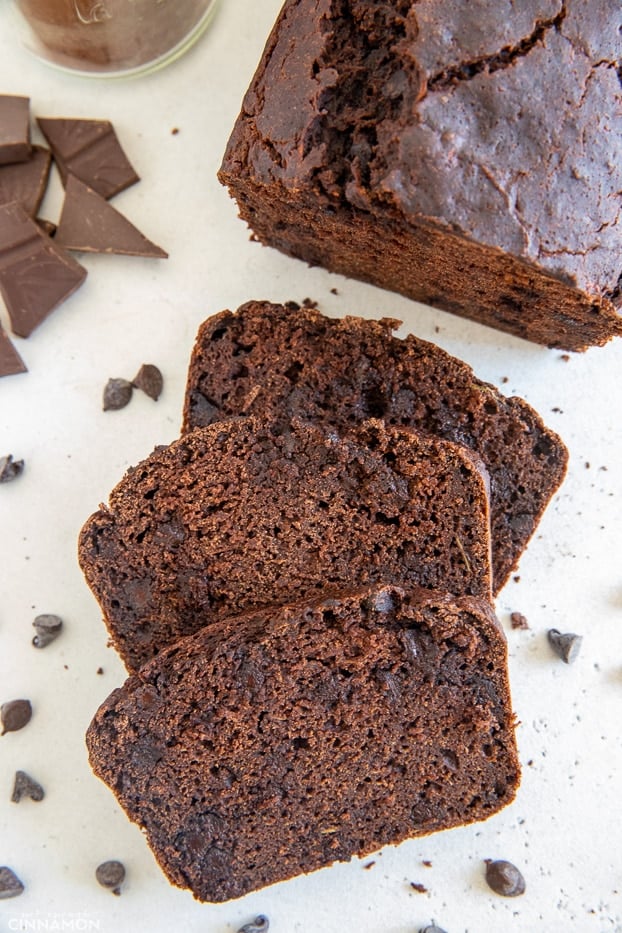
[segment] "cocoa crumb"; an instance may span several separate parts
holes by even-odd
[[[528,622],[525,616],[519,612],[512,612],[510,616],[510,620],[512,628],[515,629],[528,630],[529,626]]]
[[[418,893],[427,893],[428,890],[423,884],[410,881],[410,888]]]

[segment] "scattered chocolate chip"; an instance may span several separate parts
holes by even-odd
[[[163,378],[161,372],[158,367],[152,364],[143,364],[137,374],[132,381],[132,385],[142,391],[155,401],[157,401],[163,389]]]
[[[139,178],[123,151],[112,125],[109,121],[65,118],[39,118],[37,122],[52,151],[64,186],[67,182],[68,175],[72,174],[107,199],[137,182]]]
[[[331,288],[330,291],[333,295],[337,296],[339,293],[337,288]]]
[[[515,583],[519,583],[521,579],[520,575],[514,575],[513,579]]]
[[[17,336],[28,337],[57,306],[71,296],[85,280],[87,271],[57,244],[56,239],[52,240],[16,201],[0,206],[0,287],[11,323],[12,330]]]
[[[570,359],[570,355],[565,353],[560,355],[560,359],[565,362],[568,362]]]
[[[567,664],[571,664],[575,661],[579,654],[582,642],[582,636],[572,633],[561,633],[556,629],[552,629],[548,631],[547,635],[550,646],[558,657]]]
[[[2,731],[0,735],[10,732],[19,731],[27,725],[32,716],[32,707],[29,700],[19,699],[3,703],[0,707],[0,721],[2,725]]]
[[[423,884],[410,881],[410,888],[418,893],[427,893],[428,890]]]
[[[96,869],[95,875],[98,882],[101,886],[111,890],[114,895],[119,896],[121,892],[120,887],[125,878],[125,868],[123,864],[116,860],[109,860],[99,865]]]
[[[430,868],[432,867],[432,862],[429,860],[423,860],[422,863],[425,867]]]
[[[510,616],[510,620],[512,628],[514,629],[529,630],[529,625],[527,619],[524,615],[519,612],[512,612]]]
[[[509,377],[505,376],[504,375],[501,379],[501,383],[503,384],[507,384],[509,381]]]
[[[180,132],[178,127],[175,127],[171,129],[171,135],[178,135],[179,133]]]
[[[374,867],[375,863],[376,864],[375,860],[373,860],[363,865],[364,870],[369,870]]]
[[[239,928],[238,933],[266,933],[269,929],[269,919],[264,915],[259,915],[252,921]]]
[[[505,897],[513,897],[522,895],[525,892],[526,886],[524,878],[518,868],[511,863],[505,860],[493,860],[487,859],[485,876],[487,884],[496,893]]]
[[[104,673],[104,669],[101,667],[99,667],[96,672],[97,675],[103,675]]]
[[[10,482],[20,476],[24,469],[24,461],[22,460],[14,461],[12,455],[9,454],[0,458],[0,483],[5,483]]]
[[[45,795],[42,786],[24,771],[18,770],[15,775],[14,787],[12,792],[11,801],[15,803],[19,803],[23,797],[28,797],[34,801],[42,801]]]
[[[125,379],[119,378],[110,378],[106,384],[103,395],[103,411],[119,410],[125,407],[131,400],[133,389],[132,383]]]
[[[0,900],[15,897],[21,895],[24,890],[24,885],[10,868],[4,866],[0,868]]]
[[[41,614],[36,617],[32,623],[37,633],[34,637],[32,641],[33,646],[40,649],[44,648],[56,639],[60,634],[63,624],[62,620],[58,615],[50,614]]]
[[[69,250],[84,252],[110,253],[151,258],[167,258],[167,253],[144,236],[128,219],[105,200],[105,198],[73,175],[68,176],[61,215],[53,243]]]
[[[437,926],[436,924],[432,923],[432,924],[420,929],[419,933],[445,933],[445,931]]]
[[[563,411],[560,407],[556,406],[552,408],[551,411],[555,413],[563,413]]]
[[[28,159],[31,151],[30,136],[30,101],[28,97],[7,95],[0,95],[0,164],[21,162]]]

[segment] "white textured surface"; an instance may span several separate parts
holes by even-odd
[[[563,361],[560,352],[538,348],[362,284],[341,279],[253,244],[215,175],[229,132],[280,1],[225,0],[211,28],[193,51],[166,71],[130,82],[91,82],[57,73],[27,56],[14,41],[7,4],[0,7],[0,92],[30,95],[34,115],[110,118],[143,181],[113,201],[151,238],[171,252],[168,262],[104,256],[84,257],[90,275],[84,287],[26,341],[15,341],[31,372],[0,381],[0,453],[25,458],[27,470],[17,482],[0,487],[0,700],[31,697],[35,713],[28,728],[0,739],[0,864],[11,865],[27,886],[23,897],[0,902],[0,930],[96,929],[109,933],[176,930],[229,933],[261,911],[271,918],[271,933],[413,933],[433,919],[449,933],[517,931],[604,933],[622,930],[622,741],[622,643],[621,504],[622,342]],[[155,864],[143,837],[88,768],[82,735],[99,702],[124,679],[123,667],[108,647],[99,611],[76,565],[76,538],[82,524],[129,466],[178,433],[187,362],[197,327],[206,316],[251,298],[316,299],[326,313],[403,318],[405,330],[435,341],[472,364],[479,376],[529,400],[571,448],[570,474],[520,564],[520,582],[510,581],[496,604],[507,634],[524,780],[515,804],[486,823],[385,849],[368,871],[356,860],[217,907],[196,904],[188,893],[171,888]],[[132,376],[146,360],[161,366],[166,390],[157,405],[139,392],[123,412],[101,412],[101,393],[108,376]],[[483,858],[513,860],[526,874],[527,894],[507,901],[489,892],[483,880]],[[43,652],[31,648],[31,620],[39,612],[56,612],[65,618],[66,633]],[[551,626],[585,636],[581,656],[571,668],[554,659],[545,638]],[[124,860],[129,874],[120,899],[96,886],[94,867],[108,857]],[[48,791],[44,802],[9,803],[14,770],[30,771]],[[45,202],[43,214],[54,219],[61,201],[57,183]],[[530,631],[512,631],[508,613],[515,610],[527,615]],[[428,893],[414,893],[409,882],[424,883]]]

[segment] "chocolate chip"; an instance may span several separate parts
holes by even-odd
[[[14,461],[12,455],[9,454],[0,458],[0,483],[5,483],[10,482],[20,476],[24,469],[24,461],[22,460]]]
[[[103,675],[104,673],[104,669],[101,667],[99,667],[96,672],[97,675]]]
[[[522,895],[525,892],[526,886],[524,878],[519,869],[511,863],[505,860],[493,860],[487,859],[485,877],[490,888],[496,893],[505,897],[513,897]]]
[[[582,642],[582,637],[573,633],[561,633],[556,629],[552,629],[548,631],[547,635],[550,646],[558,657],[567,664],[573,663],[578,656]]]
[[[56,639],[60,633],[63,625],[62,619],[58,616],[53,614],[41,614],[36,617],[32,623],[37,633],[34,637],[32,641],[33,646],[40,649],[45,647]]]
[[[28,797],[34,801],[41,801],[45,796],[44,791],[41,785],[25,772],[20,770],[16,772],[13,791],[11,801],[15,803],[19,803],[23,797]]]
[[[419,933],[445,933],[445,931],[434,924],[432,924],[420,929]]]
[[[152,364],[143,364],[135,378],[132,381],[132,385],[142,391],[155,401],[157,401],[163,389],[163,378],[161,372],[158,367]]]
[[[524,615],[518,612],[512,612],[510,616],[510,620],[512,628],[514,629],[529,630],[529,625],[527,619]]]
[[[28,724],[32,715],[32,708],[29,700],[21,699],[9,701],[0,706],[0,721],[2,725],[2,731],[0,735],[10,732],[18,731]]]
[[[0,868],[0,900],[15,897],[21,895],[24,890],[24,885],[10,868],[4,866]]]
[[[112,893],[118,896],[121,892],[120,887],[125,878],[125,868],[123,864],[116,860],[109,860],[99,865],[96,869],[95,875],[98,882],[101,886],[112,890]]]
[[[131,400],[133,388],[131,383],[127,380],[120,378],[110,378],[105,387],[103,397],[103,411],[119,410],[125,407]]]
[[[269,919],[263,915],[259,915],[252,921],[239,928],[238,933],[266,933],[269,929]]]

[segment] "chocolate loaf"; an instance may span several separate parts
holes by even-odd
[[[614,0],[527,0],[517,5],[484,0],[475,5],[445,0],[338,0],[287,0],[271,35],[227,147],[220,174],[258,240],[311,263],[364,280],[539,343],[577,351],[622,335],[622,106],[622,5]]]
[[[565,475],[568,453],[558,436],[546,428],[534,410],[521,399],[504,397],[491,385],[476,379],[470,367],[431,344],[409,335],[403,341],[392,336],[391,331],[399,322],[389,320],[369,321],[354,317],[330,319],[313,310],[261,302],[248,302],[235,313],[225,311],[208,319],[200,328],[190,363],[184,415],[183,431],[244,414],[262,414],[286,424],[294,415],[333,425],[341,432],[371,416],[384,419],[387,423],[405,425],[469,447],[482,458],[490,475],[493,572],[494,592],[498,592],[515,567],[546,506]]]
[[[155,856],[172,883],[191,890],[198,900],[217,902],[239,897],[254,889],[413,837],[486,818],[513,800],[519,777],[507,676],[505,638],[489,606],[483,601],[386,586],[256,612],[206,628],[166,649],[103,702],[88,731],[87,742],[93,771],[112,788],[130,818],[144,829]]]
[[[491,599],[490,539],[487,482],[481,462],[460,446],[377,421],[367,422],[345,440],[330,429],[297,420],[287,429],[248,417],[197,430],[152,455],[128,473],[111,494],[109,508],[103,507],[88,520],[80,536],[79,557],[86,579],[100,603],[113,641],[130,670],[135,670],[179,636],[190,634],[214,620],[269,604],[309,598],[326,586],[340,587],[387,581]]]

